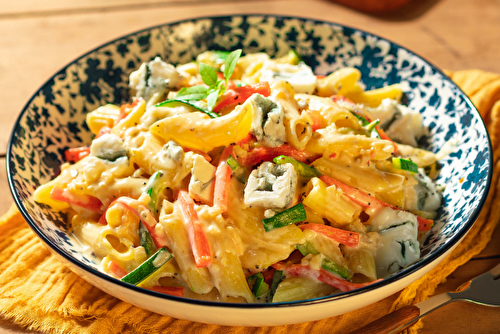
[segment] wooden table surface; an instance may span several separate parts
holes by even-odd
[[[500,73],[500,0],[414,0],[398,11],[382,15],[371,15],[355,11],[332,2],[316,0],[304,1],[264,0],[260,1],[190,0],[47,0],[43,1],[33,0],[10,1],[0,0],[0,122],[0,212],[4,213],[12,202],[5,174],[5,151],[12,127],[23,106],[31,96],[49,77],[63,66],[88,50],[108,41],[133,31],[159,24],[197,16],[230,14],[235,13],[264,13],[297,16],[333,21],[377,34],[410,49],[441,68],[454,70],[475,68]],[[421,333],[500,333],[500,309],[464,303],[455,303],[438,310],[425,318],[425,326]],[[456,289],[461,283],[493,267],[500,259],[500,228],[496,229],[491,243],[482,253],[454,272],[447,281],[438,288],[438,293]],[[0,333],[27,333],[28,331],[0,317]]]

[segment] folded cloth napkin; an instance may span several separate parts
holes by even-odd
[[[491,205],[500,187],[498,178],[500,169],[498,162],[500,146],[500,75],[474,70],[446,72],[469,96],[480,112],[490,133],[494,151],[494,170],[492,187],[480,216],[466,237],[446,259],[429,273],[401,291],[376,303],[346,314],[318,321],[293,325],[272,327],[229,327],[196,323],[159,315],[134,306],[110,296],[89,284],[64,266],[42,245],[14,206],[0,220],[0,314],[30,329],[53,333],[157,333],[161,332],[176,333],[288,333],[317,333],[332,332],[347,333],[364,325],[395,309],[421,301],[432,295],[439,284],[458,267],[483,250],[490,239],[500,216],[500,205]],[[422,326],[421,321],[409,329],[409,333],[417,333]]]

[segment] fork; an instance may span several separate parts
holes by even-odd
[[[447,304],[457,301],[466,301],[482,305],[496,307],[500,306],[500,264],[489,271],[466,282],[459,287],[456,292],[450,292],[437,295],[415,305],[406,306],[382,317],[350,333],[352,334],[385,334],[398,333],[408,327],[427,314]]]

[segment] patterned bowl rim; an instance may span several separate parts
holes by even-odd
[[[31,228],[44,243],[66,260],[86,271],[109,282],[137,292],[164,299],[203,306],[213,306],[227,308],[252,309],[298,306],[325,303],[350,297],[392,284],[417,272],[437,259],[461,240],[470,229],[478,217],[485,202],[491,186],[493,165],[493,158],[491,140],[483,120],[478,111],[469,98],[444,72],[420,55],[384,37],[353,27],[333,22],[304,17],[256,13],[245,14],[237,13],[217,16],[217,15],[193,17],[176,21],[156,25],[135,31],[113,39],[94,48],[71,61],[45,81],[27,102],[16,120],[7,146],[6,165],[9,187],[15,202],[20,212]],[[489,164],[487,182],[478,206],[468,220],[456,234],[451,237],[449,242],[445,243],[437,248],[429,256],[385,279],[367,286],[354,290],[333,295],[304,300],[276,303],[234,303],[207,301],[167,295],[126,283],[105,274],[92,268],[77,260],[62,250],[46,236],[38,227],[28,212],[18,194],[14,182],[14,176],[10,167],[10,162],[12,158],[12,148],[15,134],[20,122],[31,103],[48,81],[52,80],[74,63],[86,57],[94,52],[119,40],[155,29],[203,20],[231,19],[237,17],[271,17],[286,20],[296,20],[318,24],[332,25],[358,32],[365,38],[371,36],[388,42],[395,47],[405,50],[413,56],[421,59],[435,71],[442,75],[443,80],[448,81],[462,96],[473,113],[475,112],[480,119],[487,137],[488,145],[488,158]]]

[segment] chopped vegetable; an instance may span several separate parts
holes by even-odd
[[[172,258],[172,254],[168,251],[166,247],[162,247],[154,254],[134,270],[125,276],[121,280],[124,282],[136,285],[143,281],[159,269]]]
[[[230,166],[233,171],[234,171],[239,167],[240,167],[237,161],[230,155],[228,159],[227,158],[226,163]]]
[[[140,221],[138,232],[140,240],[140,244],[145,250],[147,255],[149,256],[153,254],[155,252],[156,248],[155,248],[153,240],[149,232]]]
[[[207,108],[206,108],[202,102],[197,102],[187,101],[179,99],[170,99],[159,103],[154,106],[159,107],[176,107],[181,105],[185,105],[191,107],[208,115],[213,118],[216,118],[221,116],[211,111]]]
[[[256,93],[260,94],[265,97],[269,97],[271,93],[271,90],[268,82],[257,83],[244,86],[237,87],[233,82],[229,82],[228,87],[225,93],[221,95],[216,106],[214,107],[213,111],[218,112],[227,107],[233,106],[244,103],[250,96]]]
[[[274,229],[290,225],[299,222],[304,221],[307,217],[306,212],[302,203],[300,203],[282,212],[277,214],[274,216],[269,218],[265,218],[262,220],[265,231],[268,232]]]
[[[303,224],[298,226],[303,230],[310,230],[327,237],[341,244],[343,244],[349,247],[357,247],[359,243],[359,233],[336,228],[331,226],[319,224],[310,223],[308,224]]]
[[[412,161],[407,159],[399,158],[392,158],[392,163],[394,168],[409,171],[414,173],[418,173],[418,165]]]
[[[303,256],[307,256],[309,254],[317,255],[319,253],[315,247],[309,242],[307,241],[303,244],[297,244],[296,247],[300,252]]]
[[[138,201],[128,197],[122,196],[115,201],[130,211],[143,222],[143,226],[147,229],[153,240],[156,247],[160,248],[163,246],[168,245],[165,238],[162,234],[161,236],[155,233],[155,226],[157,225],[157,221],[149,209]]]
[[[270,287],[269,296],[269,300],[272,301],[273,301],[274,294],[275,294],[279,284],[284,278],[284,272],[281,270],[275,270],[273,273],[271,286]]]
[[[300,176],[312,178],[310,177],[318,177],[322,174],[321,173],[313,167],[306,164],[302,162],[296,160],[290,157],[284,155],[280,155],[280,156],[274,158],[273,161],[277,164],[291,163],[294,167],[296,171]]]
[[[251,288],[252,292],[256,298],[259,298],[265,295],[269,292],[269,286],[264,280],[263,274],[259,272],[248,277],[247,281],[248,281],[249,285]]]
[[[198,267],[207,267],[212,261],[211,250],[206,236],[196,211],[194,207],[194,202],[185,190],[179,192],[178,199],[184,221],[187,227],[188,236],[197,268]]]
[[[163,176],[163,172],[157,171],[150,177],[146,186],[145,193],[150,197],[150,201],[148,205],[149,208],[153,214],[158,214],[158,197],[160,193],[164,190],[164,183],[162,178]]]
[[[122,278],[127,275],[127,271],[126,271],[114,261],[110,261],[109,267],[108,267],[111,272],[116,276],[120,278]]]
[[[352,278],[352,274],[349,269],[345,266],[341,266],[334,262],[326,258],[322,258],[321,268],[327,271],[337,275],[345,279],[349,280]]]
[[[184,295],[184,288],[182,287],[176,287],[158,286],[154,286],[150,287],[145,288],[149,290],[150,290],[169,295],[179,297],[183,297]]]
[[[101,213],[102,211],[102,202],[97,198],[93,196],[85,194],[77,193],[68,189],[64,189],[59,187],[54,187],[50,193],[50,197],[51,199],[60,201],[83,208],[93,211]]]
[[[240,165],[247,166],[252,166],[259,163],[266,161],[272,161],[276,157],[283,155],[290,157],[298,161],[305,163],[309,163],[313,161],[319,157],[319,155],[315,154],[308,153],[304,151],[300,151],[286,144],[276,147],[261,147],[255,148],[251,150],[246,153],[236,157],[236,158]]]
[[[90,149],[89,145],[84,147],[70,148],[65,151],[65,160],[69,162],[77,162],[90,154]]]

